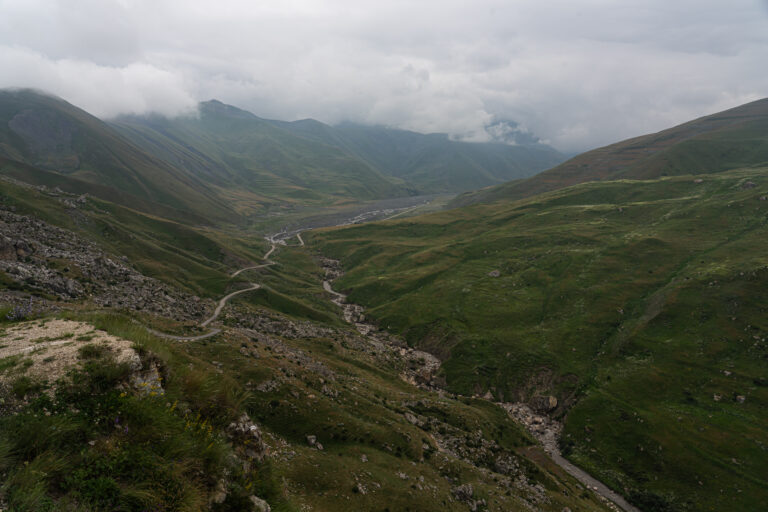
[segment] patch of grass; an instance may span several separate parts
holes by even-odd
[[[82,370],[75,370],[64,380],[58,383],[54,397],[42,394],[20,412],[0,419],[0,463],[8,474],[2,490],[12,510],[63,510],[73,506],[78,509],[142,511],[147,510],[182,510],[191,505],[206,503],[218,479],[226,473],[231,481],[241,489],[250,488],[252,476],[231,465],[228,447],[218,428],[227,418],[214,419],[194,410],[194,400],[179,393],[180,388],[170,384],[166,396],[138,396],[123,390],[130,371],[127,365],[114,363],[110,354],[96,345],[85,345],[79,353],[86,360]],[[12,391],[18,398],[40,392],[41,386],[25,376],[14,380]],[[184,411],[175,405],[184,402]]]
[[[7,357],[0,359],[0,372],[4,372],[9,369],[16,367],[23,357],[20,355],[15,355]]]
[[[36,394],[45,389],[45,383],[34,380],[26,376],[21,376],[13,381],[11,384],[11,391],[16,397],[21,399],[28,395]]]
[[[103,357],[111,351],[107,345],[88,344],[83,346],[78,349],[78,357],[82,359],[97,359]]]

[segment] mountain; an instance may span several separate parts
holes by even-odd
[[[530,137],[523,139],[525,144],[516,145],[503,142],[473,143],[451,140],[446,134],[425,134],[376,126],[367,126],[351,123],[343,123],[336,126],[330,126],[311,119],[292,122],[272,121],[275,125],[305,137],[338,147],[364,161],[384,174],[402,179],[406,184],[422,193],[452,193],[465,191],[529,176],[558,164],[565,158],[562,154]]]
[[[340,261],[346,273],[337,286],[354,302],[367,306],[367,315],[381,327],[404,336],[412,346],[441,358],[441,375],[448,391],[485,397],[497,402],[523,402],[565,422],[559,447],[574,462],[627,497],[641,510],[758,510],[768,497],[768,460],[763,455],[768,442],[768,383],[765,371],[768,354],[766,314],[768,271],[764,255],[768,249],[768,167],[635,182],[622,180],[587,183],[517,201],[496,201],[407,219],[308,232],[302,237],[311,248]]]
[[[562,160],[562,155],[528,136],[523,144],[456,142],[441,134],[425,135],[406,131],[346,124],[334,127],[310,120],[289,123],[262,119],[249,112],[214,100],[201,103],[196,115],[168,118],[156,115],[120,117],[107,123],[60,99],[31,90],[0,90],[0,157],[4,157],[4,172],[19,173],[19,163],[33,166],[36,182],[87,193],[169,218],[199,223],[216,222],[238,222],[271,209],[323,206],[423,194],[452,193],[499,183],[538,172]]]
[[[108,125],[80,109],[58,98],[29,90],[0,90],[0,155],[6,158],[5,162],[16,161],[71,178],[73,180],[60,180],[53,176],[49,178],[63,186],[71,185],[73,191],[93,191],[94,187],[78,187],[78,182],[86,182],[111,191],[109,198],[130,206],[153,203],[159,211],[178,210],[177,216],[195,219],[229,219],[233,214],[231,208],[199,179],[141,150],[124,138]]]
[[[401,181],[387,177],[360,160],[334,147],[290,133],[248,112],[217,101],[200,103],[198,116],[170,118],[158,116],[123,116],[111,122],[111,126],[144,150],[169,164],[186,169],[197,178],[222,189],[246,190],[263,200],[276,199],[291,201],[324,201],[343,199],[367,200],[408,194]]]
[[[458,197],[451,205],[456,206],[502,199],[517,199],[590,181],[625,179],[650,179],[668,176],[705,174],[737,168],[768,164],[768,99],[762,99],[719,113],[703,117],[657,133],[641,136],[587,152],[579,155],[556,167],[525,180],[516,181]]]

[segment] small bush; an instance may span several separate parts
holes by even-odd
[[[12,391],[15,396],[20,399],[28,395],[40,393],[46,386],[42,383],[34,380],[26,376],[21,376],[12,383],[11,388]]]

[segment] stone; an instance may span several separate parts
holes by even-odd
[[[211,504],[223,504],[227,497],[227,488],[225,480],[219,480],[213,493],[210,499]]]
[[[407,421],[414,425],[418,425],[420,423],[418,419],[415,415],[410,412],[405,412],[404,415]]]
[[[315,446],[317,442],[317,437],[314,435],[307,435],[306,438],[307,442],[309,446]]]
[[[549,395],[546,396],[542,395],[532,397],[531,401],[531,406],[535,411],[542,412],[546,412],[554,410],[558,406],[558,401],[556,397]]]
[[[488,273],[488,276],[493,277],[495,278],[500,276],[500,271],[498,270],[494,270]]]
[[[258,497],[254,496],[250,496],[249,499],[253,506],[252,510],[255,512],[271,512],[271,508],[269,504],[264,500]]]
[[[4,260],[17,261],[17,256],[16,249],[14,245],[12,240],[6,237],[2,237],[0,240],[0,259]]]

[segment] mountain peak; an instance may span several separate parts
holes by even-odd
[[[200,102],[198,106],[199,112],[203,115],[213,115],[223,117],[246,119],[257,119],[259,118],[250,112],[238,108],[215,99],[212,99],[208,101]]]

